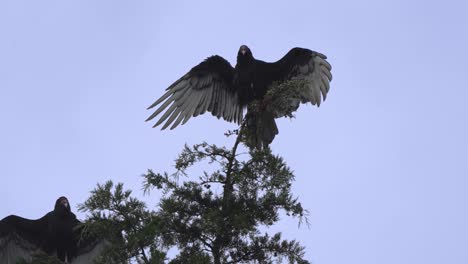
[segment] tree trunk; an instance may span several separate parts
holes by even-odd
[[[242,130],[245,125],[245,122],[243,122],[240,128],[234,145],[231,152],[231,155],[228,159],[228,163],[226,169],[226,179],[224,184],[223,193],[223,199],[222,203],[221,212],[222,218],[218,224],[220,232],[216,236],[215,240],[213,244],[212,252],[214,264],[221,264],[221,258],[222,256],[221,251],[225,246],[226,242],[228,241],[228,237],[226,237],[226,229],[230,227],[226,225],[226,221],[225,221],[228,217],[231,206],[232,199],[233,193],[233,188],[232,171],[236,155],[237,148],[241,140],[241,134]]]
[[[219,247],[216,245],[215,245],[212,250],[214,264],[221,264],[221,260],[220,251]]]

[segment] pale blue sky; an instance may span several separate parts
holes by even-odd
[[[194,119],[173,131],[160,131],[143,122],[150,113],[145,110],[170,84],[207,56],[218,54],[235,64],[236,52],[241,44],[248,44],[257,59],[275,61],[296,45],[325,53],[333,67],[334,78],[327,101],[319,108],[302,106],[295,120],[279,120],[280,133],[271,148],[281,154],[296,173],[294,190],[310,213],[311,228],[297,228],[297,220],[285,220],[276,226],[289,238],[298,238],[307,248],[307,258],[316,264],[464,264],[468,263],[468,103],[468,17],[468,4],[463,1],[169,1],[165,5],[160,1],[37,1],[1,0],[0,11],[0,217],[14,214],[36,219],[51,210],[57,196],[66,195],[74,207],[86,199],[91,189],[109,179],[123,183],[141,197],[141,175],[148,167],[159,171],[168,170],[184,143],[193,144],[206,140],[218,144],[233,144],[222,134],[235,126],[207,115]]]

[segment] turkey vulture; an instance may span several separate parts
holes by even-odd
[[[157,109],[146,121],[151,120],[165,110],[153,128],[165,122],[162,129],[169,127],[173,129],[180,124],[184,124],[191,118],[209,111],[214,116],[221,118],[229,122],[241,123],[243,118],[243,111],[253,100],[263,100],[268,90],[273,83],[279,83],[291,80],[303,80],[305,88],[293,104],[297,104],[294,110],[298,108],[299,102],[305,103],[310,102],[314,105],[320,106],[321,101],[326,99],[332,77],[331,72],[331,66],[326,60],[326,55],[307,49],[297,47],[292,49],[282,58],[276,62],[270,63],[255,59],[251,51],[246,45],[241,45],[237,55],[237,63],[234,68],[223,58],[217,55],[209,57],[196,66],[166,89],[165,93],[147,109],[150,109],[161,104]],[[274,119],[277,115],[263,108],[255,110],[252,118],[257,120],[249,123],[261,124],[262,128],[258,133],[264,144],[269,145],[278,131]],[[249,109],[248,112],[254,111]]]
[[[67,198],[62,196],[58,198],[55,204],[54,210],[48,213],[41,218],[36,220],[26,219],[15,215],[11,215],[0,220],[0,263],[15,263],[20,259],[24,259],[30,261],[37,252],[43,252],[49,255],[55,255],[62,261],[67,261],[73,263],[92,263],[92,260],[99,254],[103,252],[103,248],[106,243],[93,238],[89,238],[79,242],[82,235],[79,227],[80,223],[70,209],[69,203]]]

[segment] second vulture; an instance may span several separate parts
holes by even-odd
[[[276,62],[270,63],[255,59],[251,51],[246,45],[242,45],[238,51],[236,67],[232,67],[229,62],[220,56],[216,55],[209,57],[188,72],[166,89],[165,93],[147,109],[153,108],[161,104],[156,110],[146,121],[151,120],[159,114],[165,111],[153,127],[155,127],[165,122],[162,129],[169,127],[173,129],[180,124],[184,124],[191,118],[210,111],[213,116],[221,118],[229,122],[241,123],[243,119],[243,111],[252,101],[257,100],[268,103],[265,96],[273,83],[280,83],[291,80],[302,80],[305,89],[298,98],[297,105],[299,101],[303,103],[310,102],[314,105],[320,106],[321,100],[325,100],[330,87],[328,83],[332,80],[331,66],[326,60],[326,55],[304,48],[293,48],[282,58]],[[254,109],[249,107],[248,113],[255,119],[254,123],[261,124],[261,130],[256,132],[264,145],[270,145],[278,131],[274,118],[279,117],[264,107],[258,107]]]

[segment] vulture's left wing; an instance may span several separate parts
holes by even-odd
[[[304,80],[306,87],[300,96],[302,103],[310,102],[314,105],[320,106],[322,99],[325,100],[330,87],[329,83],[332,79],[331,66],[326,60],[326,56],[320,53],[312,51],[308,49],[298,48],[293,48],[281,59],[273,64],[275,67],[275,75],[277,81],[300,80]]]

